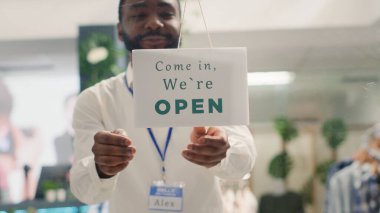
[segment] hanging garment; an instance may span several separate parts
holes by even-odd
[[[380,179],[376,176],[371,173],[371,169],[369,165],[361,165],[355,161],[353,164],[345,168],[333,175],[330,181],[330,200],[331,205],[328,206],[327,212],[330,213],[342,212],[347,213],[380,213],[380,194],[379,185]]]
[[[333,175],[345,168],[353,163],[353,160],[351,159],[347,159],[337,162],[330,166],[328,171],[326,183],[326,188],[327,188],[325,200],[325,213],[328,213],[329,206],[331,205],[331,194],[330,185],[330,181]]]
[[[331,177],[329,185],[330,185],[330,203],[326,210],[329,213],[336,213],[340,212],[343,213],[351,213],[353,209],[353,198],[352,193],[354,185],[355,179],[355,172],[358,168],[358,163],[354,163],[340,171],[336,173]]]
[[[353,213],[380,213],[380,187],[379,189],[380,177],[371,173],[371,165],[365,164],[366,165],[361,165],[357,171],[355,171],[355,181],[353,191],[354,204],[354,208]]]

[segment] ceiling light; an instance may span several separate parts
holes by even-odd
[[[284,85],[289,84],[293,82],[295,78],[295,74],[293,72],[283,71],[272,71],[270,72],[252,72],[248,73],[248,85],[251,86],[273,85]]]

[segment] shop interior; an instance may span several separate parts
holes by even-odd
[[[265,1],[255,0],[201,0],[206,28],[197,0],[188,0],[184,20],[182,48],[209,48],[209,34],[214,47],[247,47],[249,110],[249,127],[254,137],[258,155],[254,170],[241,181],[221,181],[226,207],[225,213],[269,212],[267,205],[277,201],[280,209],[284,201],[278,200],[286,194],[291,201],[286,206],[296,206],[301,212],[314,213],[327,212],[330,204],[331,169],[334,164],[349,160],[354,160],[362,149],[369,129],[380,122],[380,0],[344,0],[339,1],[323,0],[308,1],[276,0]],[[76,200],[70,192],[67,177],[72,157],[73,131],[71,125],[73,109],[77,95],[85,86],[83,68],[87,66],[82,60],[112,60],[114,70],[104,76],[122,72],[126,67],[128,55],[123,49],[123,44],[118,41],[115,27],[118,1],[97,0],[93,1],[68,1],[46,0],[20,1],[0,0],[0,19],[0,94],[1,98],[0,113],[0,143],[0,212],[26,212],[30,210],[40,212],[107,212],[107,203],[88,206]],[[91,42],[99,42],[105,37],[102,48],[106,48],[106,57],[101,51],[91,59]],[[8,155],[19,148],[18,158]],[[380,183],[374,197],[380,200]],[[22,166],[12,170],[15,161]],[[380,169],[380,160],[375,160],[374,164]],[[48,195],[49,188],[54,190],[53,196]],[[377,130],[380,139],[380,126]]]

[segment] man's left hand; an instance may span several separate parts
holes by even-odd
[[[222,130],[216,127],[211,127],[207,129],[207,131],[205,127],[194,127],[191,136],[191,143],[187,147],[187,149],[182,152],[183,157],[193,163],[210,168],[216,165],[222,161],[226,156],[227,151],[230,147],[225,134]]]

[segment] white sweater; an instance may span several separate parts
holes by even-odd
[[[73,124],[75,131],[74,162],[71,171],[71,189],[74,195],[81,201],[88,204],[100,203],[108,200],[110,213],[139,213],[150,212],[148,206],[149,189],[153,181],[161,180],[161,159],[146,129],[142,128],[135,128],[133,124],[133,111],[132,96],[127,89],[124,80],[124,73],[117,76],[101,82],[81,93],[78,99],[74,114],[74,120]],[[190,142],[190,136],[191,128],[174,128],[169,146],[167,151],[165,163],[166,167],[166,174],[168,183],[179,182],[185,182],[185,187],[183,193],[183,213],[222,213],[222,205],[220,187],[217,177],[225,179],[238,179],[252,170],[256,156],[256,151],[252,137],[247,127],[243,126],[225,126],[221,127],[226,131],[231,148],[227,151],[227,157],[218,165],[210,169],[191,163],[182,157],[181,153]],[[109,179],[100,179],[96,172],[93,153],[91,151],[94,142],[93,138],[96,132],[102,130],[112,130],[121,128],[125,130],[137,152],[134,158],[124,170],[117,175]],[[157,141],[163,150],[168,128],[154,128],[153,130]],[[127,78],[131,78],[130,73]]]

